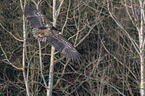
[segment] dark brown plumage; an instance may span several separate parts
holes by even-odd
[[[60,34],[59,33],[56,28],[52,26],[45,16],[39,11],[35,8],[31,6],[27,7],[26,6],[24,14],[30,22],[34,28],[33,28],[32,32],[34,37],[41,41],[45,41],[48,40],[52,46],[53,46],[66,57],[74,61],[76,61],[80,60],[81,56],[79,52],[73,47],[71,43],[70,44],[68,40],[67,40]]]

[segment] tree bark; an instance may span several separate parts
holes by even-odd
[[[145,94],[145,83],[144,85],[145,81],[145,67],[144,69],[145,64],[145,60],[144,56],[145,58],[144,49],[144,0],[139,0],[141,11],[141,20],[140,24],[141,22],[140,27],[139,37],[140,51],[140,56],[141,70],[141,79],[140,88],[140,92],[141,96],[144,96]]]

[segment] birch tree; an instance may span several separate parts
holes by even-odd
[[[26,89],[27,96],[30,96],[29,88],[28,77],[29,76],[28,74],[29,70],[28,72],[29,68],[28,68],[27,72],[25,69],[26,63],[25,64],[26,58],[25,60],[26,54],[26,31],[25,18],[24,14],[23,15],[23,38],[24,36],[23,43],[23,55],[22,60],[23,68],[22,68],[24,80]],[[24,13],[24,10],[24,9],[26,5],[26,0],[24,0],[24,2],[21,0],[20,0],[21,8]]]
[[[30,25],[24,17],[23,13],[25,5],[24,3],[30,4],[30,1],[24,2],[20,1],[21,9],[22,9],[21,13],[22,17],[21,15],[22,22],[17,25],[24,24],[20,27],[15,28],[15,22],[12,22],[11,27],[15,29],[9,29],[10,28],[8,27],[4,27],[1,23],[2,30],[4,30],[8,33],[10,34],[11,40],[13,37],[16,43],[17,39],[18,41],[23,42],[23,44],[19,44],[14,48],[12,46],[6,47],[2,47],[6,45],[2,43],[1,49],[5,57],[2,61],[8,64],[17,69],[20,69],[21,71],[17,77],[18,78],[14,78],[20,82],[13,82],[13,85],[18,86],[19,86],[17,90],[20,89],[19,94],[35,96],[36,95],[48,94],[52,94],[53,84],[53,75],[51,72],[53,72],[53,67],[56,62],[54,62],[54,55],[55,54],[59,59],[55,60],[56,61],[62,60],[57,65],[56,68],[60,66],[62,67],[58,68],[55,73],[55,83],[54,88],[61,90],[55,93],[59,94],[57,95],[64,94],[70,95],[73,94],[80,94],[82,93],[78,93],[81,88],[79,87],[87,80],[81,81],[79,80],[80,76],[79,74],[76,78],[76,76],[74,76],[78,74],[76,69],[72,67],[78,67],[82,68],[83,65],[71,62],[68,60],[65,61],[60,58],[59,54],[56,55],[53,50],[51,58],[52,58],[50,63],[47,61],[49,60],[48,56],[44,61],[44,55],[50,56],[49,52],[48,43],[41,43],[34,39],[31,33],[32,29]],[[88,14],[85,14],[85,10],[82,8],[84,7],[83,2],[75,0],[76,1],[65,1],[65,6],[63,6],[63,12],[61,12],[62,16],[60,17],[63,17],[59,19],[58,16],[61,7],[63,3],[63,0],[61,1],[57,1],[58,3],[53,2],[54,6],[53,8],[54,8],[53,12],[54,14],[52,18],[54,17],[54,26],[58,23],[63,26],[62,29],[61,29],[65,36],[69,37],[69,40],[74,43],[75,47],[81,44],[89,35],[93,30],[93,29],[98,23],[90,21],[87,17]],[[39,0],[36,2],[37,0],[32,0],[32,1],[37,8],[45,8],[41,5],[44,4],[51,6],[51,0],[47,2],[48,3],[42,1],[44,0]],[[19,58],[16,58],[12,60],[15,62],[11,63],[11,58],[14,57],[13,52],[17,47],[19,45],[19,46],[23,45],[23,48],[19,48],[22,49],[21,54],[19,54]],[[11,1],[14,2],[9,4],[10,8],[14,11],[16,6],[12,8],[10,7],[14,4],[18,4],[18,3]],[[12,21],[14,17],[20,18],[20,16],[13,14],[16,16],[13,16],[10,21]],[[51,62],[50,72],[48,70],[47,66],[48,67]],[[23,36],[21,37],[22,31],[24,34],[24,38]],[[7,41],[7,45],[11,43],[12,42]],[[14,35],[12,34],[13,30],[16,34]],[[58,19],[61,20],[56,23],[58,17]],[[10,48],[12,50],[6,51],[6,50]],[[48,74],[49,73],[51,78],[47,79],[49,77]],[[78,82],[83,82],[78,85],[77,81]],[[65,84],[65,86],[60,86],[61,84]],[[47,52],[43,53],[44,50],[47,50]],[[23,74],[23,78],[21,77],[21,73]],[[16,29],[21,29],[21,31],[19,30],[16,31]],[[9,93],[11,90],[7,89]],[[19,9],[16,9],[20,11],[18,6],[17,8]],[[6,32],[2,34],[6,35]],[[22,60],[16,60],[20,58]],[[48,17],[51,16],[49,13]],[[52,10],[51,8],[47,10]],[[101,15],[98,15],[98,19],[99,17]],[[70,81],[74,83],[69,83]],[[61,6],[56,6],[56,5],[60,5]],[[25,26],[25,22],[27,23]],[[20,35],[19,37],[19,33],[20,31]],[[19,38],[17,38],[17,34]],[[9,58],[9,54],[10,52],[10,56]],[[64,82],[67,81],[68,83]],[[7,86],[9,87],[8,83]],[[83,12],[80,11],[83,10]],[[45,13],[48,14],[48,12]],[[82,89],[85,90],[85,88]],[[8,29],[10,30],[9,32]],[[45,47],[40,47],[43,46]],[[83,69],[78,69],[81,70]]]
[[[145,66],[144,68],[145,64],[145,57],[144,59],[145,55],[144,51],[145,53],[144,49],[145,50],[144,48],[145,48],[144,45],[145,47],[145,43],[144,39],[145,41],[144,37],[145,39],[144,35],[145,37],[144,32],[145,32],[144,29],[145,28],[144,25],[145,16],[144,15],[145,9],[144,11],[145,7],[144,8],[145,4],[145,1],[141,0],[139,0],[140,7],[140,11],[141,13],[140,14],[141,16],[140,19],[141,17],[140,21],[141,19],[140,26],[139,30],[140,28],[139,33],[139,44],[140,48],[139,46],[140,50],[139,48],[140,53],[139,56],[140,54],[140,59],[141,65],[140,63],[141,67],[141,79],[140,90],[141,96],[144,96],[145,94]]]
[[[129,17],[129,18],[131,22],[134,26],[136,28],[138,35],[138,39],[139,37],[138,42],[139,42],[138,44],[135,40],[129,33],[123,25],[118,19],[114,13],[113,6],[113,2],[112,2],[109,0],[107,0],[108,11],[110,15],[110,16],[122,30],[123,30],[125,35],[129,38],[140,58],[140,71],[141,69],[140,77],[141,75],[140,82],[140,95],[143,96],[144,96],[145,92],[144,77],[145,77],[144,73],[145,74],[144,64],[145,66],[144,61],[145,61],[144,58],[144,31],[144,7],[145,1],[141,0],[135,1],[136,0],[130,1],[125,0],[121,2],[120,2],[124,7],[126,12],[122,13],[125,14]]]
[[[55,48],[53,45],[51,48],[51,53],[50,66],[49,71],[50,69],[49,74],[49,84],[48,82],[49,85],[47,89],[47,96],[52,96],[53,82],[53,75],[54,65],[55,61],[54,63],[54,58],[55,52],[54,54],[55,50]],[[53,0],[53,26],[57,27],[56,26],[56,23],[58,16],[60,12],[60,9],[62,5],[64,0],[59,1],[60,3],[58,9],[56,7],[56,1],[58,0]]]
[[[0,16],[0,29],[2,33],[0,36],[1,37],[0,46],[1,50],[0,63],[1,68],[0,69],[0,95],[14,95],[16,94],[21,95],[25,95],[30,94],[31,96],[48,95],[46,96],[53,95],[58,96],[62,95],[74,96],[78,96],[82,95],[87,96],[114,96],[118,95],[127,96],[139,96],[140,82],[139,77],[140,75],[138,66],[140,63],[140,52],[139,33],[141,29],[141,16],[140,5],[139,1],[135,2],[135,0],[131,2],[126,0],[122,1],[114,0],[94,0],[52,0],[27,0],[27,4],[32,4],[36,6],[49,20],[53,22],[54,26],[74,45],[83,56],[82,62],[78,63],[69,61],[56,51],[52,47],[52,53],[49,42],[40,42],[34,38],[31,32],[33,28],[26,18],[24,23],[23,13],[24,3],[20,3],[20,1],[14,0],[9,0],[9,2],[5,2],[4,4],[0,3],[0,9],[1,7]],[[27,27],[23,28],[23,23]],[[24,44],[23,40],[26,36]]]

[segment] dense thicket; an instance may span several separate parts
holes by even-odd
[[[120,96],[120,94],[124,94],[127,96],[139,96],[140,64],[139,57],[132,44],[130,40],[110,16],[107,9],[107,2],[100,0],[65,0],[61,9],[56,25],[58,30],[63,32],[64,37],[68,38],[69,40],[76,48],[82,55],[82,61],[78,63],[76,62],[69,61],[65,58],[59,61],[62,55],[58,53],[55,56],[55,60],[59,60],[55,63],[54,76],[54,81],[53,96]],[[26,95],[25,88],[22,71],[17,69],[10,65],[6,58],[14,65],[20,68],[22,67],[22,43],[23,38],[22,25],[22,15],[23,13],[18,0],[1,0],[0,3],[0,45],[1,48],[0,53],[0,95],[5,95],[7,94],[12,95],[16,94],[20,96]],[[46,95],[46,90],[43,83],[40,72],[39,63],[39,50],[38,41],[33,37],[31,33],[32,27],[26,19],[27,27],[27,42],[26,65],[29,66],[29,82],[30,92],[32,96],[42,96]],[[120,2],[115,0],[111,2],[114,6],[112,10],[117,18],[136,42],[138,43],[138,34],[136,29],[134,25],[131,21],[122,2]],[[42,50],[43,72],[46,80],[48,80],[49,67],[50,59],[50,46],[48,42],[41,42]],[[45,14],[48,19],[52,22],[52,7],[49,5],[52,5],[52,0],[41,0],[45,2],[42,2],[39,6],[40,10]],[[137,18],[138,22],[139,22],[139,17]],[[138,3],[135,3],[136,7]]]

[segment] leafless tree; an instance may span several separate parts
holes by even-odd
[[[143,51],[144,41],[143,28],[143,11],[144,10],[140,11],[142,7],[142,2],[133,0],[132,1],[122,0],[117,1],[113,0],[58,0],[54,3],[50,0],[31,0],[23,1],[12,0],[5,2],[2,0],[0,3],[0,25],[1,35],[0,48],[1,48],[0,52],[1,57],[0,58],[0,82],[1,80],[0,87],[0,95],[28,95],[33,96],[46,95],[50,93],[55,96],[115,96],[119,95],[128,96],[138,96],[145,93],[140,93],[140,90],[143,89],[143,85],[140,89],[140,81],[139,77],[144,74],[140,74],[140,63],[143,59],[144,54],[140,54],[145,51]],[[29,4],[31,3],[41,10],[44,15],[52,22],[53,22],[56,27],[76,48],[82,55],[82,60],[79,62],[73,62],[65,58],[58,52],[52,48],[48,42],[40,42],[34,38],[32,34],[31,35],[32,28],[31,24],[24,18],[23,14],[23,10],[25,6],[25,3]],[[55,19],[53,14],[57,14],[58,15]],[[49,73],[54,72],[53,75]],[[52,84],[50,88],[49,84]]]

